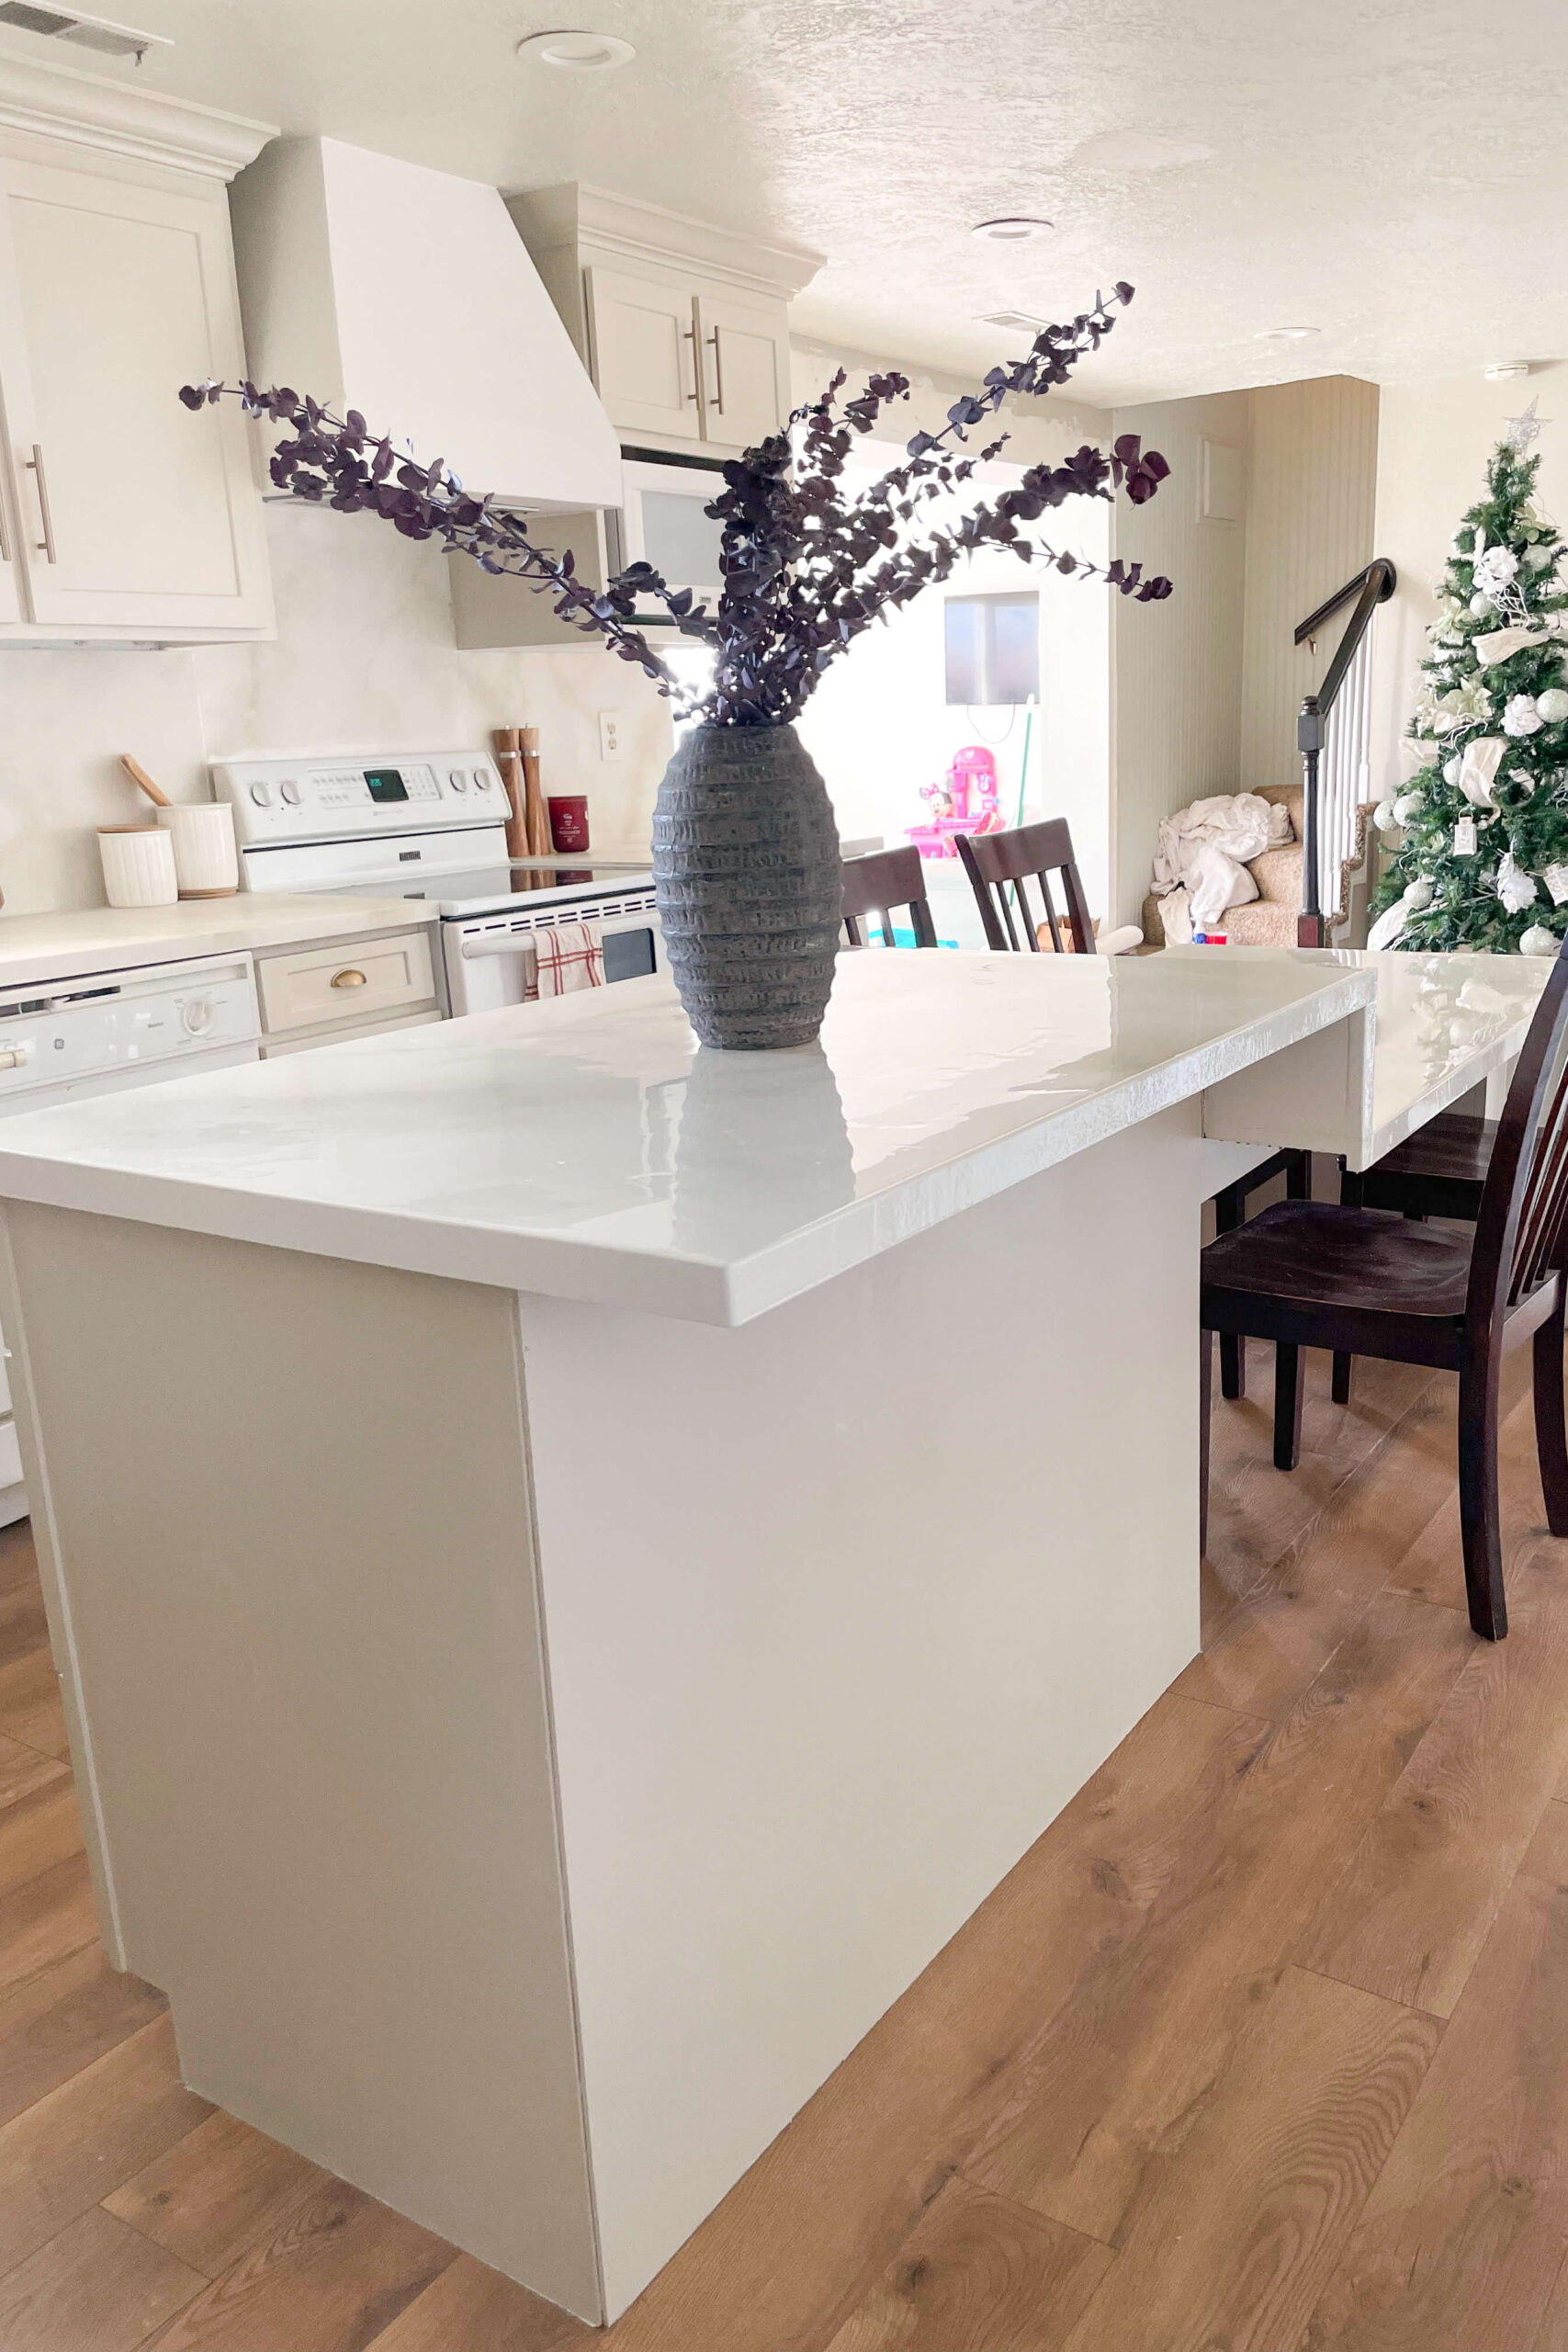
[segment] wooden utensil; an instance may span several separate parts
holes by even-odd
[[[529,851],[523,771],[519,757],[519,734],[515,727],[492,730],[492,745],[507,798],[509,811],[506,829],[508,854],[514,858],[527,857]]]
[[[120,755],[122,767],[129,776],[157,807],[167,808],[172,805],[168,797],[134,758],[129,753]]]
[[[553,852],[547,808],[540,780],[539,729],[529,727],[519,729],[519,741],[525,780],[525,802],[529,856],[547,858]]]

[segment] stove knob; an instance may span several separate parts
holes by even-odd
[[[491,779],[487,771],[481,768],[473,772],[473,783],[478,790],[488,791],[491,786]]]
[[[280,787],[282,800],[292,806],[298,806],[302,802],[303,795],[299,784],[291,778],[283,782]]]
[[[254,783],[250,788],[250,796],[254,803],[261,807],[269,807],[272,803],[272,790],[270,786],[265,783]]]
[[[449,780],[453,790],[460,794],[466,792],[468,786],[468,778],[461,771],[455,771],[450,774]]]

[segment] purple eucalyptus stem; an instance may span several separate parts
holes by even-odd
[[[1171,594],[1171,582],[1116,559],[1106,568],[1023,536],[1023,528],[1073,497],[1150,499],[1170,469],[1135,434],[1118,437],[1109,455],[1087,444],[1061,465],[1029,467],[1018,483],[922,537],[911,530],[922,507],[958,490],[1007,445],[1005,433],[971,457],[955,449],[1011,395],[1039,396],[1066,382],[1080,357],[1096,348],[1134,291],[1122,282],[1068,324],[1044,326],[1022,359],[990,369],[978,391],[959,398],[940,432],[915,434],[902,461],[852,502],[839,487],[852,447],[896,400],[909,398],[910,379],[895,371],[873,375],[860,395],[840,404],[846,376],[840,369],[821,397],[795,410],[784,428],[722,467],[725,488],[705,511],[721,523],[722,592],[715,608],[668,584],[648,563],[632,564],[597,591],[578,580],[570,550],[558,558],[535,546],[520,517],[468,491],[439,458],[424,465],[400,454],[353,409],[341,420],[294,390],[209,382],[183,388],[179,397],[192,410],[234,396],[248,414],[290,427],[269,461],[273,483],[304,502],[381,515],[412,539],[438,538],[492,573],[513,576],[554,597],[556,616],[641,668],[682,712],[721,724],[781,725],[795,718],[822,673],[870,623],[950,575],[963,556],[989,544],[1153,603]],[[716,657],[713,683],[703,692],[683,688],[634,623],[638,599],[656,599],[679,632],[712,647]]]

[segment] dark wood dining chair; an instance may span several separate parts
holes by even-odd
[[[1471,1622],[1477,1633],[1495,1640],[1506,1633],[1497,1498],[1497,1415],[1501,1361],[1506,1346],[1533,1332],[1536,1450],[1551,1533],[1568,1535],[1568,1437],[1564,1426],[1564,1278],[1559,1271],[1568,1215],[1568,957],[1558,956],[1538,1006],[1494,1137],[1472,1232],[1458,1232],[1380,1208],[1288,1200],[1205,1248],[1201,1270],[1204,1415],[1210,1410],[1212,1332],[1232,1332],[1275,1340],[1278,1352],[1274,1461],[1291,1470],[1299,1460],[1302,1390],[1298,1351],[1312,1346],[1459,1373],[1459,1480],[1464,1568]]]
[[[1433,1119],[1365,1171],[1341,1170],[1340,1198],[1343,1204],[1390,1210],[1416,1221],[1436,1216],[1468,1222],[1476,1220],[1499,1123],[1467,1114],[1445,1113]],[[1338,1352],[1334,1357],[1332,1395],[1335,1403],[1349,1403],[1352,1357]]]
[[[1311,1155],[1305,1151],[1290,1148],[1278,1151],[1214,1195],[1216,1234],[1236,1230],[1247,1219],[1247,1202],[1250,1194],[1282,1173],[1288,1199],[1310,1199],[1312,1192]],[[1220,1336],[1221,1394],[1227,1401],[1239,1399],[1246,1396],[1246,1340],[1237,1334],[1226,1333]]]
[[[994,950],[1040,950],[1039,928],[1044,925],[1052,948],[1061,951],[1061,936],[1051,888],[1052,875],[1060,881],[1075,951],[1087,956],[1096,952],[1093,928],[1074,854],[1069,827],[1065,820],[1049,820],[1005,831],[976,835],[954,834],[953,842],[974,890],[988,947]],[[1037,883],[1044,912],[1038,924],[1030,908],[1025,887],[1029,879]]]
[[[923,864],[919,849],[909,846],[841,861],[842,913],[850,943],[860,947],[866,944],[861,924],[867,914],[876,914],[885,945],[896,944],[891,914],[897,909],[908,909],[917,947],[934,947],[939,944],[925,888]]]

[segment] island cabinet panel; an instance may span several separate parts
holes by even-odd
[[[736,1329],[525,1296],[523,1320],[526,1387],[588,2111],[609,2314],[624,2308],[962,1924],[1198,1650],[1199,1205],[1246,1158],[1201,1141],[1191,1102],[1019,1183]]]
[[[110,1956],[169,1992],[185,2080],[221,2106],[590,2321],[602,2315],[558,1843],[513,1293],[55,1209],[9,1204],[0,1269],[0,1315],[21,1372],[27,1474]]]
[[[28,158],[0,155],[0,389],[5,405],[10,513],[1,617],[42,637],[82,633],[177,639],[258,633],[271,626],[272,609],[251,428],[232,403],[194,416],[176,397],[182,384],[243,373],[225,193],[220,186],[148,185]]]

